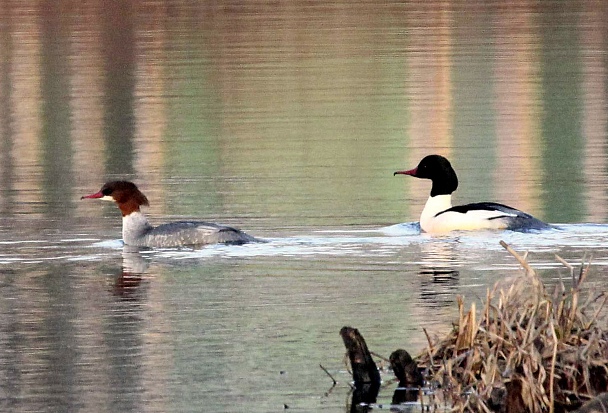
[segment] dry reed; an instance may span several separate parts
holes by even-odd
[[[606,292],[582,291],[581,286],[589,274],[589,265],[582,265],[579,271],[558,257],[571,270],[572,284],[568,289],[560,280],[552,291],[548,291],[536,273],[526,260],[501,241],[502,245],[519,261],[525,270],[525,274],[507,285],[499,283],[487,291],[483,308],[478,313],[474,302],[466,312],[463,297],[458,298],[459,319],[446,338],[434,341],[427,335],[429,346],[417,359],[419,366],[427,368],[433,381],[440,384],[440,390],[434,392],[441,394],[444,402],[458,412],[563,412],[575,410],[584,402],[608,388],[608,331],[599,327],[598,316],[607,298]]]

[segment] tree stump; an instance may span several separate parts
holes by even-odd
[[[365,405],[376,402],[381,382],[380,374],[374,361],[368,349],[364,339],[357,329],[350,327],[344,327],[339,331],[348,353],[353,375],[355,389],[353,395],[351,406],[351,412],[357,412],[366,411],[367,407]]]

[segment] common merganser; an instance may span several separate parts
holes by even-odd
[[[402,174],[420,178],[430,179],[432,183],[431,193],[420,216],[420,226],[423,231],[433,234],[445,233],[456,230],[506,229],[511,230],[522,231],[548,229],[553,227],[528,214],[514,208],[499,203],[487,202],[467,204],[453,207],[451,201],[451,194],[458,188],[458,180],[455,172],[450,163],[445,157],[438,155],[429,155],[422,159],[417,167],[411,170],[395,171],[394,175]]]
[[[105,183],[99,192],[81,197],[81,199],[98,199],[116,202],[123,216],[122,231],[123,240],[126,245],[149,247],[169,247],[192,246],[221,243],[238,245],[253,242],[261,241],[237,229],[227,226],[204,222],[182,221],[165,224],[155,227],[150,224],[145,216],[140,210],[140,205],[148,206],[149,202],[145,195],[130,181],[113,181]]]

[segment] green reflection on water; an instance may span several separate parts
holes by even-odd
[[[570,26],[563,24],[568,15],[557,12],[544,15],[546,27],[551,27],[542,33],[542,58],[541,73],[543,110],[542,125],[544,144],[542,148],[544,154],[542,158],[544,179],[542,195],[545,207],[545,219],[551,222],[576,222],[582,220],[586,213],[584,198],[583,153],[585,142],[582,132],[582,65],[580,54],[579,33]]]

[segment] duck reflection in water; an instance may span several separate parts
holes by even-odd
[[[122,253],[123,261],[121,270],[114,279],[111,290],[114,295],[125,300],[137,300],[141,299],[141,285],[148,268],[149,264],[140,253],[140,249],[136,247],[132,247],[125,245]]]
[[[421,265],[419,273],[421,280],[420,288],[421,300],[432,308],[451,306],[453,303],[453,293],[459,282],[460,273],[456,268],[462,264],[457,258],[459,256],[455,250],[457,243],[452,241],[446,241],[432,240],[434,241],[422,244],[421,253]]]

